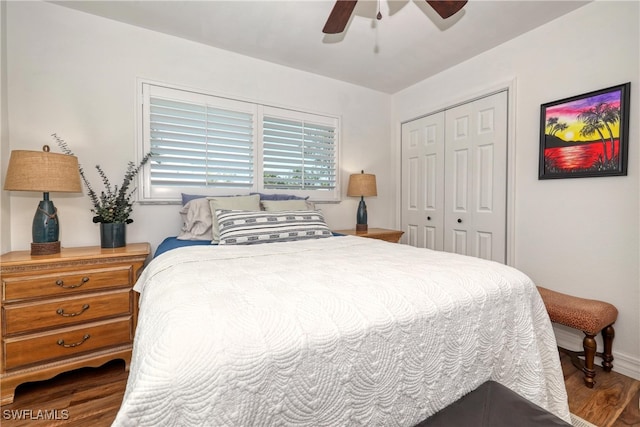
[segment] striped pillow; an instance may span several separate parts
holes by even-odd
[[[329,237],[332,235],[320,211],[281,211],[275,212],[257,211],[220,210],[216,209],[220,234],[219,245],[234,245],[289,241]]]

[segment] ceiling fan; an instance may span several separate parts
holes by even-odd
[[[323,33],[330,34],[334,34],[343,32],[357,3],[357,0],[337,0],[323,29]],[[425,0],[444,20],[448,18],[463,8],[468,0]],[[376,18],[381,19],[380,12]]]

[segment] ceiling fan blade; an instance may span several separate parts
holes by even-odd
[[[357,0],[337,0],[333,8],[323,29],[323,33],[330,34],[334,34],[343,32],[357,3]]]
[[[467,0],[426,0],[429,5],[444,19],[448,18],[457,12],[462,9],[467,2]]]

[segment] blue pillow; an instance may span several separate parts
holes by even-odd
[[[260,200],[306,200],[310,197],[301,197],[293,195],[283,194],[274,194],[254,193],[250,193],[250,195],[259,194],[260,196]],[[191,194],[181,193],[182,199],[182,206],[186,205],[190,201],[194,199],[209,197],[208,195],[197,195]]]
[[[210,195],[196,195],[181,193],[182,197],[182,202],[183,206],[190,201],[196,199],[211,197],[235,197],[239,195],[214,196]]]
[[[196,195],[181,193],[182,199],[182,204],[183,206],[187,204],[190,201],[194,199],[209,197],[205,195]]]
[[[301,197],[293,195],[285,194],[274,194],[254,193],[250,193],[251,195],[255,194],[259,194],[260,196],[260,200],[306,200],[310,197]]]

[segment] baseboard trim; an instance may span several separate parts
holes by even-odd
[[[614,357],[613,365],[614,365],[613,371],[640,381],[640,359],[631,356],[627,354],[616,351],[614,339],[613,353]],[[563,326],[554,324],[553,326],[558,346],[571,350],[578,351],[582,351],[582,341],[584,334],[569,328],[564,328]],[[597,344],[599,351],[603,348],[602,337],[596,337]],[[596,365],[600,363],[597,358]]]

